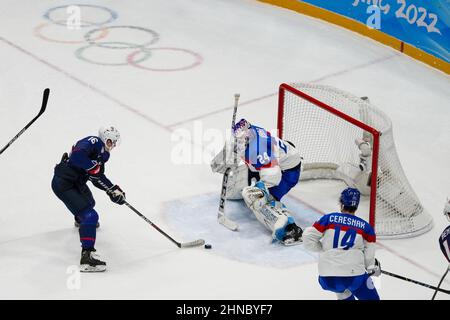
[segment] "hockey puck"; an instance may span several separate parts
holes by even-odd
[[[205,244],[204,247],[206,249],[210,249],[213,247],[209,244]]]

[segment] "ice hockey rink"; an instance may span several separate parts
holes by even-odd
[[[51,88],[47,111],[1,156],[0,265],[0,299],[266,299],[270,300],[335,299],[335,294],[322,290],[317,280],[317,256],[304,250],[302,245],[287,247],[270,243],[270,234],[239,201],[227,202],[227,212],[241,225],[239,232],[231,232],[216,222],[222,176],[211,172],[209,164],[214,147],[212,132],[225,132],[230,126],[235,92],[241,95],[238,117],[267,128],[276,128],[278,87],[281,83],[306,82],[331,85],[359,96],[366,96],[392,119],[396,149],[407,178],[434,222],[434,227],[423,235],[403,240],[379,240],[376,256],[385,270],[436,286],[448,265],[438,246],[438,237],[449,223],[442,213],[446,197],[450,196],[450,78],[445,74],[374,41],[342,28],[287,10],[251,0],[110,0],[85,2],[2,0],[0,4],[0,147],[7,143],[38,112],[44,88]],[[129,203],[178,241],[185,242],[201,238],[213,246],[209,251],[201,247],[180,249],[126,207],[116,205],[100,190],[92,188],[101,225],[97,235],[96,249],[109,266],[105,273],[77,274],[80,252],[78,232],[73,226],[73,217],[53,193],[50,186],[54,166],[78,139],[97,133],[99,126],[114,124],[121,132],[122,142],[112,153],[106,168],[106,175],[125,191]],[[300,183],[285,200],[303,228],[310,225],[325,212],[337,210],[337,197],[344,184],[339,182]],[[376,280],[381,299],[431,299],[433,290],[384,275]],[[64,25],[69,5],[81,5],[82,29],[69,29]],[[175,151],[187,146],[191,153],[180,159]],[[151,48],[146,55],[135,51],[141,44]],[[450,299],[448,295],[439,293],[436,299]],[[450,277],[441,286],[446,289],[450,287]]]

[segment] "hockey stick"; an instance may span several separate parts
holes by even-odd
[[[431,300],[434,300],[439,289],[443,281],[447,274],[450,269],[450,265],[449,265],[446,271],[442,277],[437,287],[437,288],[434,293]]]
[[[218,215],[218,222],[224,226],[232,231],[237,231],[238,227],[236,223],[225,216],[225,211],[226,195],[228,180],[231,169],[231,167],[228,167],[225,172],[223,177],[222,184],[221,195],[219,204]],[[238,99],[239,101],[240,94],[234,94],[235,102],[233,111],[232,124],[232,129],[235,125],[238,103]],[[234,143],[233,149],[234,147],[234,157],[233,161],[236,166],[237,161],[236,154],[237,154],[236,149],[237,148],[236,137]],[[226,156],[225,161],[226,163]]]
[[[182,243],[178,242],[171,237],[152,222],[127,202],[125,200],[124,204],[127,206],[138,215],[162,234],[174,243],[180,248],[184,248],[191,247],[200,246],[205,244],[205,241],[202,239],[200,239],[189,242]]]
[[[41,108],[38,114],[13,138],[0,150],[0,156],[21,134],[25,131],[44,113],[46,108],[50,90],[49,88],[46,88],[43,93],[43,98]]]
[[[419,285],[438,291],[448,294],[450,294],[450,290],[441,289],[437,287],[427,284],[411,279],[383,270],[381,270],[382,273],[390,276],[393,277]]]
[[[124,201],[124,204],[148,223],[158,231],[174,243],[180,248],[184,248],[191,247],[200,246],[205,244],[205,241],[202,239],[195,240],[190,242],[181,243],[175,240],[166,233],[146,217],[142,214],[130,204],[126,201]],[[95,181],[103,187],[108,195],[110,195],[112,191],[109,191],[109,189],[104,183],[99,180]]]

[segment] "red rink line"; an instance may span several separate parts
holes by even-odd
[[[146,114],[115,98],[106,92],[84,81],[70,73],[51,63],[43,59],[19,46],[8,40],[0,36],[0,41],[1,41],[25,54],[26,55],[44,64],[54,70],[68,77],[84,87],[88,88],[107,99],[142,118],[151,123],[167,131],[172,132],[172,130],[147,115]]]
[[[392,249],[386,245],[377,241],[376,240],[376,244],[382,248],[386,250],[392,254],[404,260],[422,270],[434,276],[439,279],[443,276],[436,273],[424,266],[406,257]],[[325,215],[326,213],[319,209],[313,206],[296,196],[291,194],[289,194],[289,196],[295,199],[307,207],[321,215]],[[446,283],[449,280],[445,280]]]
[[[117,99],[105,92],[53,64],[39,57],[17,45],[6,39],[0,36],[0,40],[10,46],[20,51],[26,55],[42,63],[56,71],[63,74],[83,86],[88,88],[107,99],[115,103],[129,111],[139,116],[149,122],[167,131],[172,132],[172,127],[209,116],[224,111],[232,109],[232,107],[227,107],[190,119],[170,125],[166,126],[156,121],[140,111]],[[399,54],[395,54],[368,62],[361,65],[328,75],[312,81],[310,83],[321,81],[328,78],[338,76],[346,73],[390,59],[398,55]],[[410,259],[403,256],[377,241],[378,245],[395,255],[423,270],[439,278],[442,277],[441,276],[415,262]],[[240,105],[244,106],[276,95],[277,92],[246,101]],[[323,215],[324,213],[306,203],[301,199],[294,197],[296,199],[317,212]]]
[[[217,110],[216,110],[188,119],[180,121],[179,122],[168,125],[169,128],[171,128],[190,122],[204,118],[213,115],[223,112],[223,111],[232,110],[234,106],[225,107]],[[246,101],[239,104],[240,107],[254,103],[277,95],[279,93],[277,92],[269,94],[263,96]]]
[[[0,36],[0,40],[6,44],[18,50],[28,56],[58,72],[64,75],[73,80],[82,86],[92,90],[94,92],[125,109],[131,112],[147,121],[152,124],[169,132],[169,133],[173,133],[174,129],[164,125],[140,111],[123,102],[104,91],[91,84],[90,84],[68,72],[30,52],[16,44]],[[197,143],[189,139],[187,139],[191,144],[200,148],[204,149],[204,146]]]
[[[84,81],[70,73],[30,52],[16,44],[0,36],[0,40],[10,46],[20,51],[26,55],[42,63],[56,71],[68,77],[83,86],[90,89],[100,95],[149,122],[169,132],[173,132],[173,127],[181,125],[185,123],[193,121],[228,110],[230,110],[234,107],[227,107],[185,120],[169,125],[164,125],[140,111],[121,101],[95,86]],[[345,69],[319,78],[310,82],[313,83],[318,82],[329,78],[334,77],[359,69],[390,59],[399,55],[397,52],[396,54],[383,57],[376,59],[354,67]],[[256,98],[244,102],[240,104],[242,106],[249,105],[255,102],[263,100],[275,96],[279,92],[275,92]]]
[[[316,83],[330,78],[339,76],[344,74],[376,64],[391,59],[400,55],[400,53],[397,53],[382,57],[381,57],[365,63],[358,65],[354,67],[344,69],[340,71],[326,75],[311,81],[308,83]],[[169,125],[166,127],[171,128],[182,125],[186,123],[201,119],[206,117],[220,113],[225,111],[232,110],[234,106],[229,106],[200,115],[184,120]],[[278,91],[273,93],[265,95],[243,102],[238,105],[241,107],[247,105],[278,95]]]

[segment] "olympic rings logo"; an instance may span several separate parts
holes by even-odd
[[[201,64],[204,61],[201,55],[191,50],[187,49],[171,47],[152,47],[160,40],[160,35],[155,31],[151,29],[137,26],[126,25],[104,26],[118,19],[118,14],[114,11],[106,7],[95,5],[77,4],[53,7],[47,10],[43,16],[48,21],[40,24],[34,28],[34,35],[40,39],[49,42],[72,45],[75,44],[86,44],[76,49],[74,53],[77,58],[84,62],[104,66],[131,66],[143,70],[160,72],[181,71],[191,69]],[[72,6],[83,8],[87,11],[94,11],[93,15],[97,16],[106,14],[102,21],[98,22],[94,22],[89,20],[80,20],[79,28],[93,28],[83,34],[82,39],[73,40],[67,38],[67,34],[61,39],[47,35],[51,26],[61,27],[66,25],[66,21],[60,17],[58,19],[58,13]],[[115,53],[124,50],[133,50],[124,57],[117,62],[106,62],[104,53],[95,55],[95,50],[105,49]],[[149,65],[147,61],[150,61],[155,60],[158,66]],[[129,41],[130,38],[143,40],[133,42]],[[168,62],[173,65],[165,66]],[[132,33],[131,37],[126,35]]]

